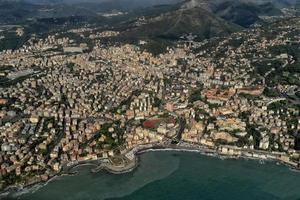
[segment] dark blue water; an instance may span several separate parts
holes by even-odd
[[[259,200],[300,200],[300,173],[291,171],[286,166],[279,166],[274,163],[259,164],[257,161],[237,160],[223,160],[216,158],[204,156],[195,153],[167,152],[153,152],[140,155],[140,165],[137,169],[130,173],[121,175],[113,175],[103,172],[95,174],[90,173],[91,167],[85,166],[78,168],[80,173],[75,176],[66,176],[57,178],[46,185],[35,190],[30,191],[22,195],[12,197],[9,199],[34,200],[97,200],[106,199],[129,200],[162,200],[169,199],[180,200],[184,199],[199,200]]]

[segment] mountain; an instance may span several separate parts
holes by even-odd
[[[191,33],[198,36],[196,37],[200,40],[218,36],[226,35],[240,29],[240,27],[224,20],[216,16],[212,13],[204,9],[197,7],[189,9],[181,9],[164,14],[147,20],[146,24],[139,26],[125,33],[129,37],[141,37],[139,38],[148,37],[153,38],[158,37],[162,38],[177,39],[182,35]]]
[[[24,19],[25,18],[31,17],[37,14],[37,12],[38,6],[32,5],[32,4],[20,1],[2,1],[4,0],[0,1],[0,23],[10,23],[20,21]]]
[[[201,0],[171,0],[5,0],[0,0],[0,23],[13,23],[25,21],[28,19],[39,19],[39,22],[50,22],[54,25],[55,21],[50,18],[67,18],[58,21],[70,20],[68,17],[80,17],[80,21],[87,20],[87,23],[94,22],[99,24],[96,20],[101,19],[101,24],[105,24],[111,27],[119,27],[121,31],[126,38],[169,38],[178,39],[183,35],[191,33],[197,36],[198,40],[219,36],[223,36],[244,28],[249,28],[252,24],[261,21],[259,15],[280,15],[281,11],[272,2],[287,2],[291,4],[300,0]],[[124,15],[104,19],[99,16],[105,13],[113,10],[119,10],[126,11]],[[141,21],[139,19],[146,19]]]
[[[250,3],[258,5],[269,3],[273,4],[275,7],[279,8],[292,6],[300,3],[300,0],[212,0],[187,0],[185,4],[185,6],[189,7],[202,6],[207,5],[218,4],[223,3],[227,1],[232,1],[244,3]]]
[[[145,8],[154,6],[159,5],[174,4],[184,1],[182,0],[23,0],[32,4],[45,5],[62,4],[66,4],[76,6],[81,5],[79,6],[84,6],[95,5],[94,9],[97,10],[105,11],[114,10],[119,10],[126,11],[141,8]]]
[[[259,4],[272,3],[275,7],[279,8],[290,7],[294,6],[300,3],[300,0],[244,0],[246,1],[250,1],[254,3]]]
[[[250,0],[191,0],[184,2],[181,6],[181,8],[171,12],[167,12],[159,16],[148,19],[143,25],[134,28],[125,33],[129,37],[149,37],[178,38],[182,35],[192,33],[193,35],[197,35],[199,40],[219,36],[223,36],[244,28],[248,28],[253,24],[261,21],[259,15],[278,15],[282,14],[280,9],[276,8],[272,3],[262,2],[255,4]]]
[[[281,10],[273,4],[270,2],[266,2],[268,3],[260,4],[258,7],[257,5],[258,9],[259,12],[258,13],[259,15],[270,16],[277,16],[282,14]]]
[[[268,15],[266,16],[275,15],[282,15],[280,9],[276,8],[272,3],[268,2],[253,3],[257,0],[217,0],[213,1],[205,0],[192,0],[187,2],[182,7],[185,8],[200,7],[208,11],[213,13],[219,17],[225,20],[246,28],[247,28],[253,24],[260,21],[259,15]]]
[[[255,7],[251,5],[246,3],[228,1],[217,5],[215,9],[213,11],[216,15],[226,20],[239,25],[243,27],[248,27],[256,22],[260,20],[257,14],[258,11],[257,11]]]
[[[15,1],[11,0],[3,1],[5,0],[0,0],[0,23],[17,23],[24,22],[29,19],[50,18],[55,18],[75,16],[95,16],[98,14],[90,9],[86,8],[83,6],[77,6],[62,4],[43,5],[39,4],[32,4],[28,2],[22,1]]]
[[[226,20],[239,25],[246,28],[257,22],[261,21],[262,20],[258,17],[261,16],[273,16],[280,15],[283,13],[271,3],[258,4],[254,4],[250,2],[234,1],[226,1],[215,6],[214,10],[213,8],[213,13],[214,13],[218,16]]]

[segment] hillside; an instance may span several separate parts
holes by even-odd
[[[215,5],[226,2],[230,1],[232,2],[249,3],[255,4],[257,5],[268,4],[270,3],[277,8],[288,7],[296,5],[300,3],[300,0],[212,0],[214,1],[208,0],[187,0],[184,6],[187,7],[193,7],[197,6],[204,7],[210,7],[211,5]]]
[[[38,6],[33,5],[25,2],[13,1],[0,1],[0,23],[7,23],[16,22],[32,16],[36,15],[37,13]]]
[[[166,13],[157,17],[149,19],[147,23],[143,25],[126,32],[125,35],[128,37],[141,37],[139,38],[148,37],[153,38],[158,37],[162,38],[177,39],[182,35],[192,33],[193,35],[197,35],[197,39],[201,40],[213,37],[218,36],[226,35],[240,29],[241,28],[231,23],[227,22],[204,9],[196,7],[197,8],[185,9],[181,9],[171,12]]]
[[[115,10],[120,10],[127,11],[139,8],[143,8],[155,6],[157,5],[174,4],[184,1],[182,0],[23,0],[25,1],[33,4],[42,5],[59,5],[64,4],[76,6],[87,6],[94,5],[94,9],[99,11],[107,11],[117,9]]]
[[[43,5],[39,5],[28,3],[24,1],[6,1],[0,0],[0,23],[4,24],[7,23],[19,23],[24,22],[29,19],[50,18],[56,18],[76,16],[96,16],[97,13],[87,8],[80,6],[76,6],[63,4]]]
[[[186,2],[183,6],[183,8],[187,8],[200,7],[208,11],[225,20],[246,28],[257,22],[261,21],[259,17],[261,15],[265,15],[269,16],[274,15],[282,15],[281,11],[277,8],[270,2],[266,2],[254,3],[254,0],[217,0],[213,1],[205,0],[193,0]]]

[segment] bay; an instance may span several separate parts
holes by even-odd
[[[269,162],[262,164],[254,160],[237,160],[227,159],[223,160],[218,158],[200,155],[196,153],[180,152],[149,152],[141,155],[139,165],[135,170],[129,173],[120,175],[113,175],[106,172],[91,173],[92,166],[81,166],[74,169],[80,173],[73,176],[64,176],[56,178],[45,185],[22,194],[11,194],[6,200],[102,200],[106,199],[117,200],[163,200],[167,199],[176,200],[186,199],[197,200],[239,200],[243,199],[274,200],[300,200],[300,173],[289,170],[287,166],[277,165],[273,162]]]

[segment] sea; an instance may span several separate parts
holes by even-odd
[[[6,197],[2,197],[2,199],[11,200],[170,200],[280,200],[300,200],[300,172],[294,171],[283,165],[276,164],[275,162],[268,162],[262,163],[256,160],[237,159],[223,159],[202,155],[198,153],[186,152],[149,152],[139,155],[139,166],[131,172],[119,175],[114,175],[104,171],[96,173],[91,173],[92,166],[87,165],[77,167],[73,170],[79,172],[73,176],[60,176],[43,185],[39,185],[21,193],[13,193]]]

